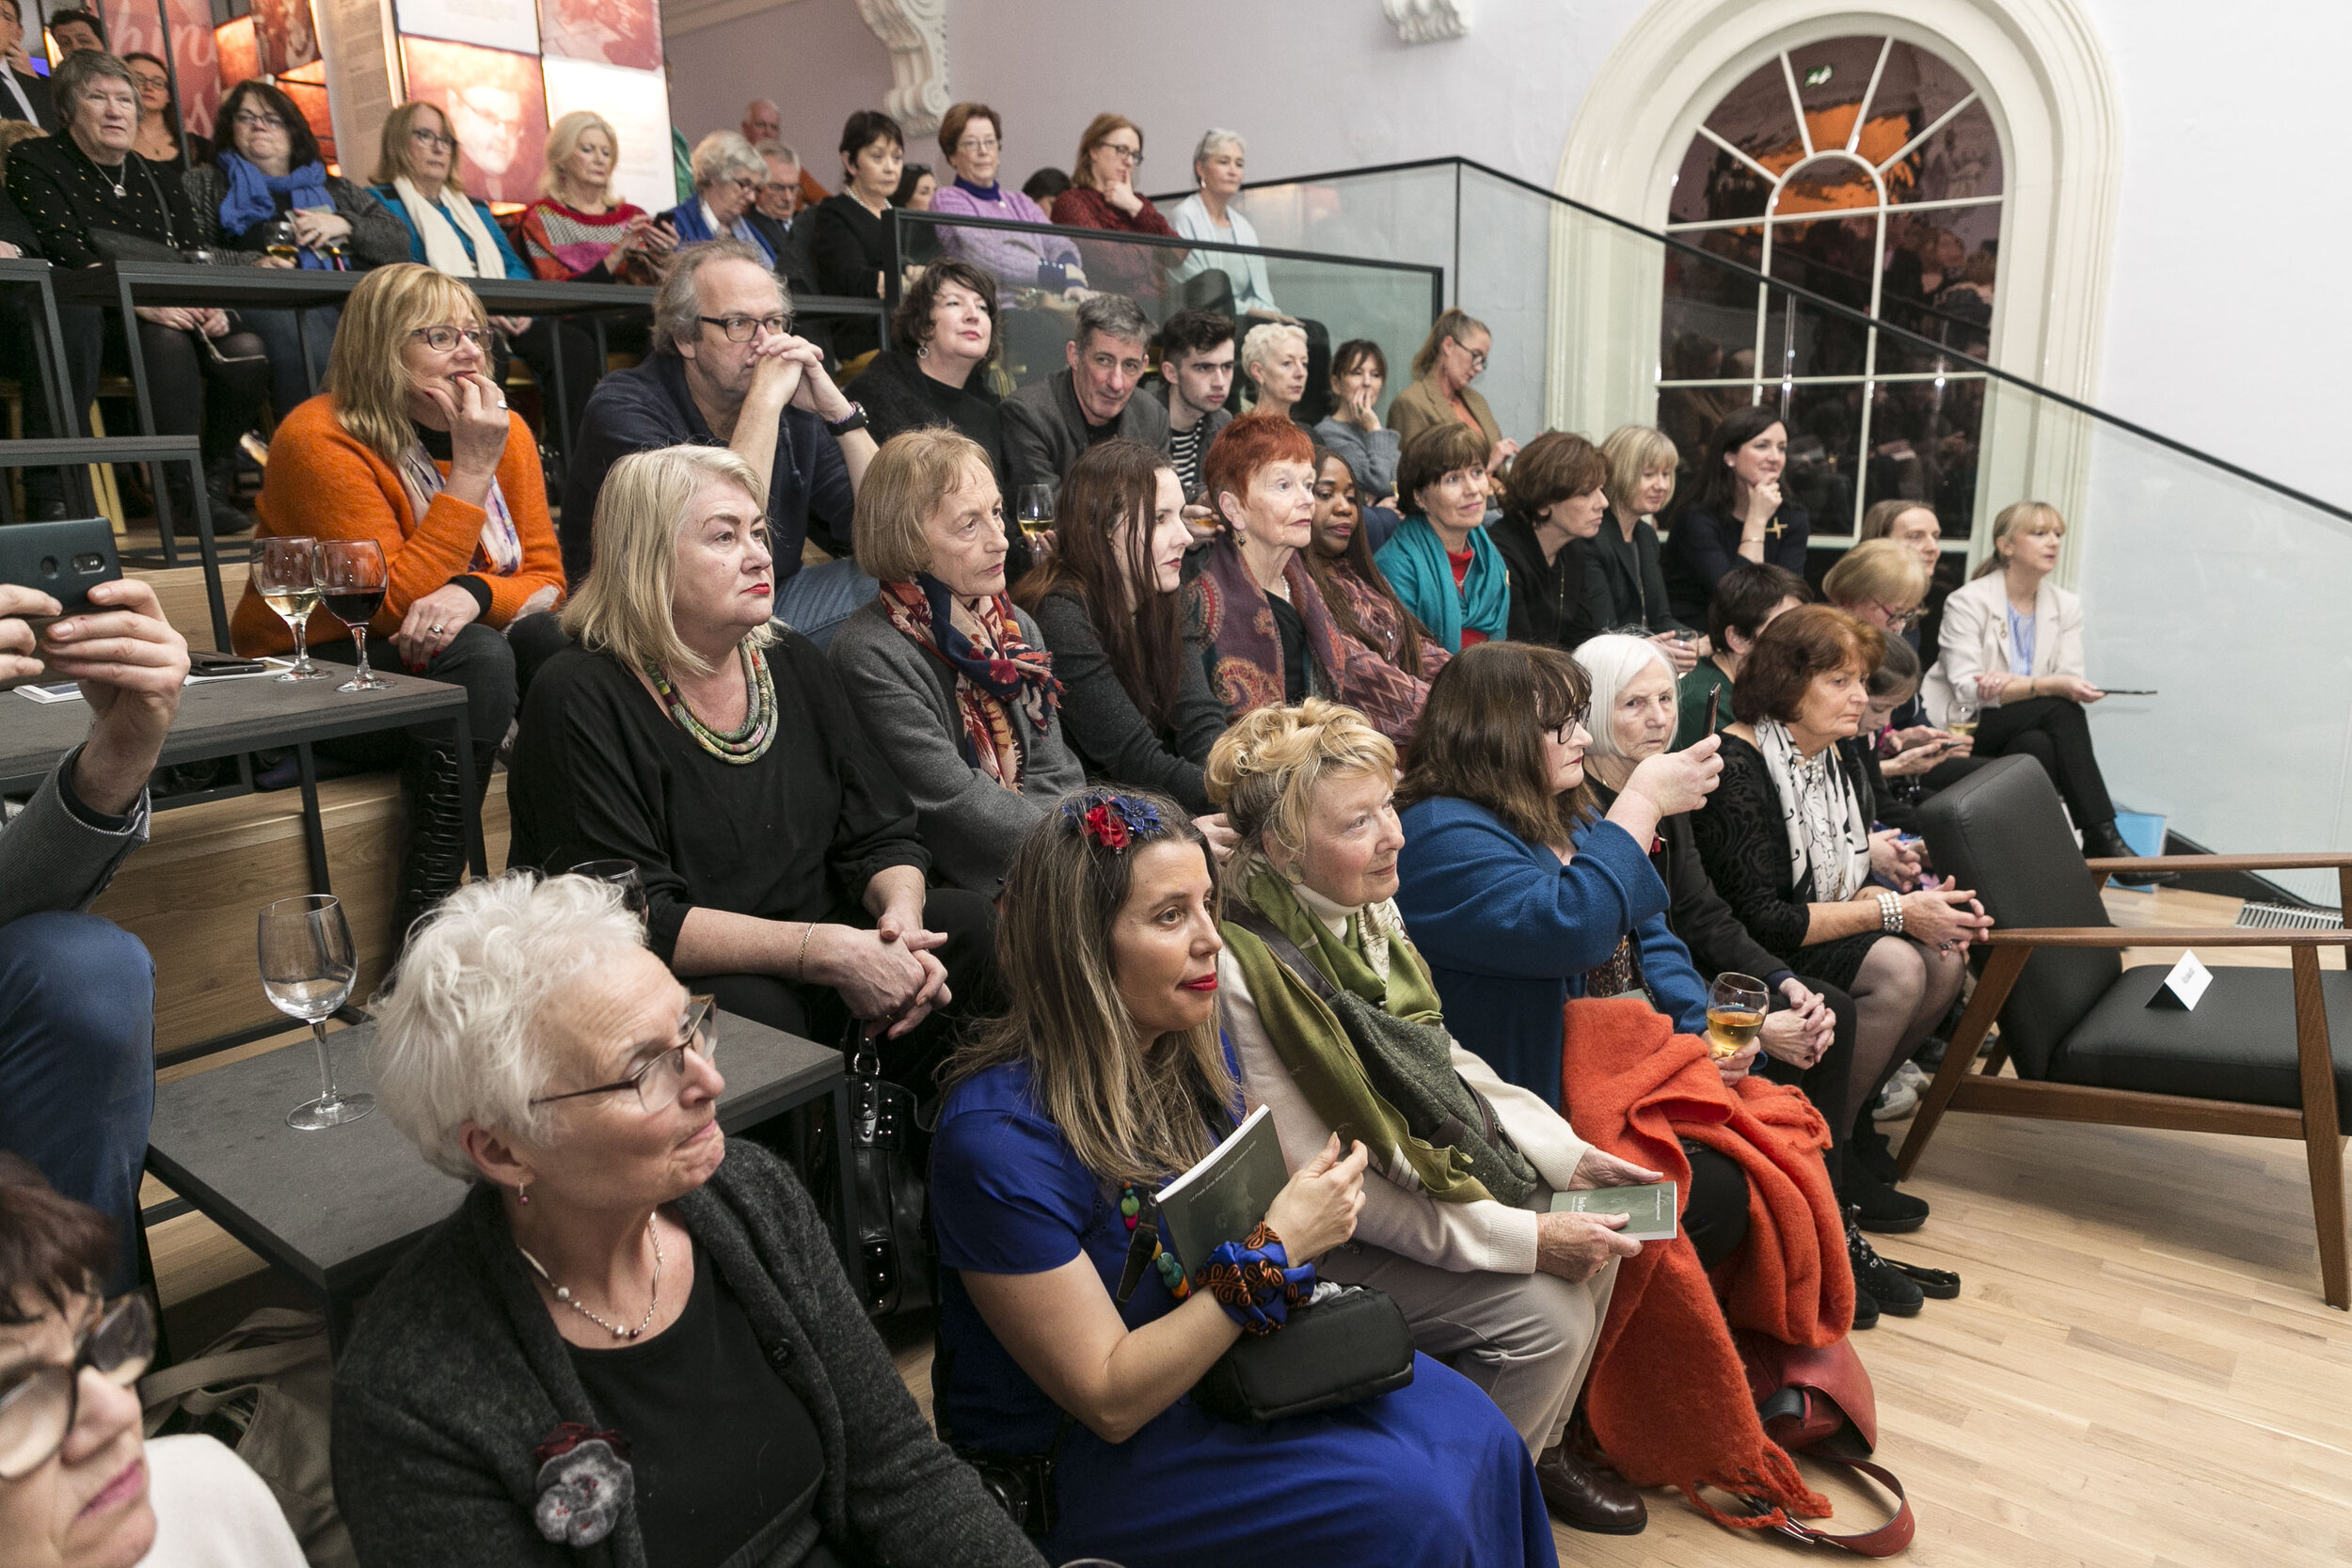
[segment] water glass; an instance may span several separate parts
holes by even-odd
[[[335,1085],[331,1057],[324,1024],[348,999],[356,979],[357,966],[353,942],[340,900],[332,895],[314,894],[277,901],[261,910],[258,926],[259,966],[266,995],[278,1009],[310,1023],[320,1070],[321,1095],[288,1113],[288,1125],[300,1131],[317,1131],[359,1119],[374,1110],[374,1097],[364,1093],[342,1095]]]

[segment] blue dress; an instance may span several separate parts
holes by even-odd
[[[1059,1527],[1040,1544],[1049,1562],[1099,1554],[1130,1568],[1294,1566],[1302,1561],[1410,1563],[1422,1568],[1556,1564],[1550,1524],[1523,1442],[1483,1391],[1439,1363],[1420,1355],[1409,1387],[1336,1412],[1254,1427],[1220,1421],[1182,1399],[1121,1445],[1109,1445],[1070,1421],[1057,1466]],[[964,1290],[958,1271],[1023,1275],[1057,1269],[1084,1251],[1114,1297],[1129,1243],[1114,1188],[1084,1168],[1054,1123],[1031,1102],[1026,1065],[1003,1065],[967,1079],[949,1095],[933,1150],[931,1200],[945,1284],[934,1399],[942,1433],[958,1445],[1043,1453],[1053,1446],[1060,1413],[993,1338]],[[1132,1331],[1177,1307],[1152,1269],[1120,1312]]]

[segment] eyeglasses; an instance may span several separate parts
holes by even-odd
[[[284,121],[275,115],[241,110],[233,117],[235,125],[250,131],[284,130]]]
[[[0,1481],[16,1481],[29,1476],[61,1449],[77,1418],[81,1369],[90,1367],[118,1387],[128,1388],[144,1373],[154,1354],[154,1319],[144,1295],[131,1295],[97,1311],[95,1322],[77,1334],[72,1361],[39,1365],[24,1371],[0,1392]]]
[[[1919,607],[1901,611],[1892,610],[1883,602],[1873,600],[1873,604],[1887,619],[1890,628],[1897,630],[1901,630],[1921,621],[1925,610]]]
[[[1132,166],[1139,167],[1144,161],[1144,154],[1140,148],[1131,149],[1118,144],[1103,143],[1101,149],[1111,153]]]
[[[1000,142],[992,136],[981,138],[964,138],[956,144],[955,151],[966,153],[993,152],[999,149]]]
[[[410,132],[412,139],[423,144],[444,150],[453,150],[457,144],[453,136],[422,127],[416,127]]]
[[[134,73],[134,81],[140,89],[167,89],[169,85],[167,78],[160,76],[151,76]]]
[[[437,325],[411,330],[410,336],[421,339],[434,351],[444,353],[454,351],[461,340],[478,349],[485,349],[489,340],[487,332],[480,328],[456,328],[445,325]]]
[[[1575,733],[1581,727],[1589,730],[1590,705],[1573,712],[1560,724],[1548,732],[1552,739],[1564,747],[1573,745]]]
[[[1488,356],[1486,352],[1469,351],[1458,340],[1450,338],[1446,341],[1464,352],[1468,356],[1473,371],[1482,372],[1487,367]]]
[[[680,1041],[644,1063],[626,1078],[591,1088],[534,1099],[529,1103],[535,1105],[634,1089],[644,1111],[650,1115],[665,1110],[676,1101],[684,1083],[686,1053],[691,1051],[707,1062],[715,1058],[716,1042],[711,1020],[716,999],[710,995],[691,996]]]
[[[783,313],[759,318],[733,315],[723,318],[702,316],[697,319],[707,325],[721,328],[728,341],[740,343],[752,341],[760,333],[780,334],[789,329],[790,318]]]
[[[739,177],[726,182],[739,190],[755,193],[764,188],[762,182],[750,178]]]

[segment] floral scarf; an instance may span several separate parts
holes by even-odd
[[[1000,594],[983,600],[977,610],[987,645],[977,644],[951,623],[952,596],[946,585],[925,573],[913,579],[882,582],[879,597],[894,627],[954,671],[954,694],[963,730],[961,748],[966,763],[1007,789],[1020,791],[1025,763],[1019,734],[1010,721],[1009,707],[1017,705],[1035,733],[1049,730],[1063,689],[1053,673],[1051,652],[1025,643],[1010,598]]]
[[[485,525],[469,570],[510,577],[522,566],[524,552],[517,527],[495,474],[484,503]],[[398,469],[415,521],[420,527],[434,498],[445,488],[446,476],[421,441],[414,442],[401,459]]]

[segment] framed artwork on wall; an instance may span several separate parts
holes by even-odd
[[[536,198],[548,121],[539,56],[425,39],[408,38],[402,40],[409,98],[429,101],[441,107],[460,148],[459,174],[468,195],[495,203],[525,203]]]

